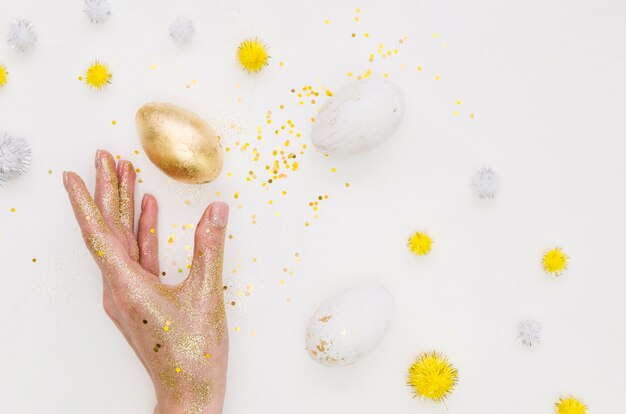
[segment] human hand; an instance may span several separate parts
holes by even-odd
[[[125,337],[147,370],[154,384],[157,397],[156,414],[209,414],[221,413],[224,399],[228,354],[228,333],[223,299],[222,264],[225,228],[228,220],[228,205],[217,201],[208,206],[196,227],[193,259],[189,276],[179,285],[173,286],[160,283],[159,274],[157,218],[158,206],[155,198],[147,194],[143,198],[136,236],[134,222],[134,191],[136,175],[131,162],[123,160],[116,163],[110,152],[99,150],[96,154],[96,188],[93,200],[81,178],[74,172],[64,172],[63,180],[85,242],[101,270],[103,278],[103,303],[105,311]]]

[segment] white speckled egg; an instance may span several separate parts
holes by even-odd
[[[346,291],[328,300],[321,305],[310,320],[306,334],[306,348],[311,357],[320,364],[328,366],[350,365],[364,357],[376,347],[385,334],[390,323],[393,311],[393,299],[390,293],[384,286],[374,285]]]
[[[397,129],[403,117],[405,109],[404,97],[399,88],[392,82],[380,79],[367,79],[353,82],[336,92],[325,104],[320,110],[312,129],[312,142],[320,150],[328,154],[355,154],[378,145],[388,139]]]

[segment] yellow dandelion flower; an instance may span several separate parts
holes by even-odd
[[[409,249],[416,255],[427,255],[431,250],[432,244],[432,240],[429,235],[421,231],[417,231],[409,238],[408,245]]]
[[[237,58],[243,69],[250,73],[259,73],[268,63],[269,58],[266,45],[260,40],[255,38],[253,39],[246,39],[239,45],[237,53]]]
[[[96,61],[90,65],[86,71],[84,77],[82,77],[86,84],[94,89],[99,90],[111,83],[112,75],[108,67],[104,62]]]
[[[556,276],[560,276],[565,269],[566,271],[569,258],[560,247],[555,247],[544,254],[542,261],[543,267],[546,272],[552,275]]]
[[[8,78],[8,72],[6,67],[2,65],[0,65],[0,87],[4,86],[7,82]]]
[[[587,414],[587,409],[586,405],[579,400],[575,398],[570,397],[568,398],[560,398],[558,402],[555,405],[557,414]]]
[[[427,398],[437,403],[442,402],[453,390],[458,378],[458,373],[452,364],[448,362],[447,358],[441,354],[435,351],[428,353],[422,353],[409,368],[407,381],[408,385],[412,387],[416,397],[422,399]]]

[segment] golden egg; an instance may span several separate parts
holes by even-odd
[[[207,123],[194,113],[186,109],[167,103],[147,103],[139,109],[136,115],[136,125],[142,146],[148,157],[157,167],[174,180],[190,184],[199,184],[211,182],[218,176],[222,168],[223,160],[222,149],[217,134]]]

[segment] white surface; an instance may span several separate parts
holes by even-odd
[[[626,248],[626,151],[624,105],[626,93],[626,9],[622,1],[407,1],[317,2],[113,0],[110,21],[94,27],[82,12],[82,1],[0,0],[0,27],[23,15],[34,23],[40,39],[31,54],[19,55],[0,43],[0,60],[10,71],[10,83],[0,91],[0,128],[29,138],[35,151],[30,174],[0,189],[0,315],[0,413],[149,413],[155,403],[147,374],[101,308],[100,277],[82,244],[61,184],[61,170],[73,168],[93,184],[93,153],[101,146],[131,159],[142,169],[140,190],[154,192],[161,204],[162,263],[169,271],[171,259],[183,261],[188,235],[171,224],[194,223],[217,190],[233,206],[225,272],[231,282],[248,279],[256,286],[247,303],[230,312],[231,356],[225,413],[460,413],[465,414],[550,412],[559,396],[573,394],[587,403],[594,414],[625,412],[626,322],[624,255]],[[376,77],[387,71],[407,97],[407,113],[395,137],[374,151],[350,159],[328,159],[310,151],[301,160],[301,169],[285,180],[288,196],[262,191],[242,179],[254,163],[234,150],[226,161],[225,173],[186,206],[178,195],[187,188],[169,183],[144,156],[131,154],[139,147],[133,120],[136,109],[148,100],[171,101],[212,119],[233,120],[252,141],[269,108],[278,118],[279,104],[305,133],[315,107],[299,107],[288,90],[317,82],[336,90],[349,81],[346,72],[363,73],[372,65]],[[394,295],[396,314],[387,337],[369,357],[350,368],[331,369],[316,365],[303,349],[307,319],[323,300],[341,290],[372,280],[383,282]],[[405,383],[406,368],[418,353],[435,349],[444,352],[459,370],[460,382],[445,407],[413,399]],[[238,70],[233,57],[237,43],[247,36],[261,36],[271,47],[272,63],[259,77],[250,77]],[[108,90],[95,94],[76,79],[94,58],[110,63],[115,80]],[[494,201],[478,200],[470,185],[474,171],[488,164],[502,176],[501,190]],[[572,258],[568,272],[558,280],[545,275],[539,265],[543,251],[561,245]],[[178,15],[192,17],[198,31],[192,42],[182,49],[169,38],[169,26]],[[543,324],[543,343],[529,349],[515,339],[518,321],[528,316]],[[430,257],[412,257],[405,247],[407,237],[417,228],[427,229],[435,241]],[[399,54],[370,64],[367,60],[381,42]],[[327,192],[316,221],[306,203]],[[174,250],[164,241],[170,231],[178,233]],[[271,130],[266,129],[261,146],[272,148]],[[360,23],[353,20],[357,6],[361,10]],[[241,263],[235,280],[230,271]]]

